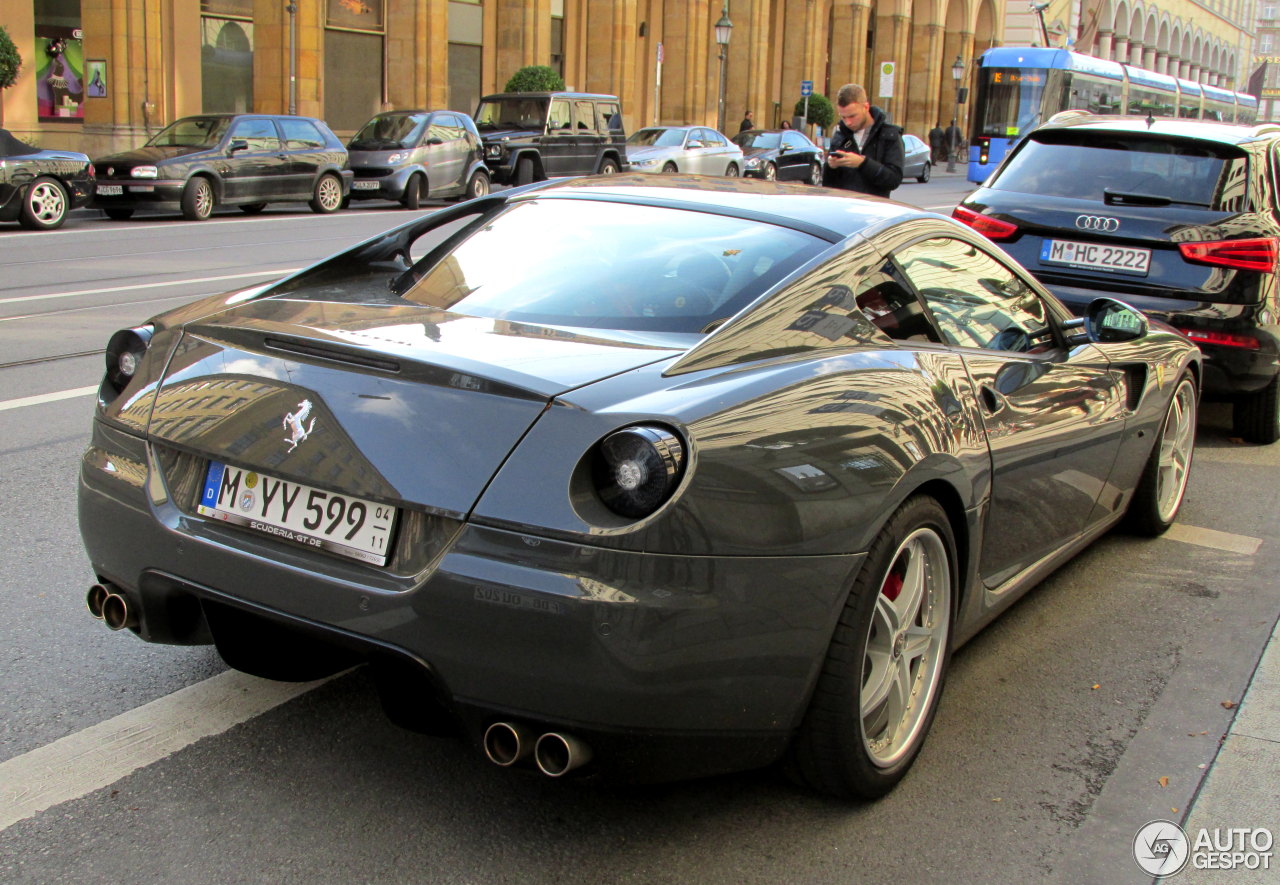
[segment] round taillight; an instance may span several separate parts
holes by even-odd
[[[139,367],[152,338],[153,327],[148,325],[119,331],[112,336],[105,351],[106,374],[108,382],[118,391],[123,391],[136,373]]]
[[[613,512],[626,517],[641,518],[650,515],[669,499],[679,482],[684,468],[685,448],[679,437],[667,428],[648,425],[639,425],[618,430],[597,443],[593,466],[593,474],[597,492],[602,502]]]

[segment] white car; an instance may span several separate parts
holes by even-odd
[[[695,126],[674,126],[670,127],[648,127],[638,130],[628,138],[626,146],[628,162],[632,171],[650,173],[686,173],[738,177],[743,167],[743,151],[719,132],[709,127]]]

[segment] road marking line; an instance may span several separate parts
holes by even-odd
[[[1170,527],[1163,537],[1189,544],[1248,555],[1256,554],[1262,543],[1260,539],[1177,523]]]
[[[98,385],[72,389],[4,401],[0,401],[0,411],[19,408],[83,396],[96,393],[99,389]]]
[[[120,780],[135,771],[162,760],[201,739],[223,733],[233,727],[270,710],[328,681],[324,680],[302,684],[273,682],[230,670],[0,764],[0,831],[58,804],[77,799]]]
[[[218,276],[206,276],[189,279],[130,285],[70,292],[0,298],[0,304],[35,301],[44,299],[63,298],[172,286],[176,286],[255,277],[274,276],[282,277],[295,272],[303,268],[287,268],[273,270]]]
[[[159,298],[147,299],[117,303],[111,303],[45,311],[41,313],[16,315],[8,317],[0,317],[0,323],[36,319],[44,319],[50,317],[88,311],[117,309],[123,307],[133,308],[143,305],[182,300],[188,303],[193,303],[203,298],[219,294],[219,292],[193,293],[165,296]]]

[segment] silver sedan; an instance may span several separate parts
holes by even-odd
[[[627,141],[627,158],[632,171],[651,173],[686,173],[738,177],[743,167],[743,151],[723,135],[711,127],[691,126],[647,127],[634,132]]]

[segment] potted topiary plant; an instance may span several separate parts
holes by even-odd
[[[20,54],[4,26],[0,24],[0,90],[7,89],[15,83],[21,67],[22,61]],[[0,100],[0,123],[3,123],[3,102]]]
[[[825,131],[834,123],[835,119],[834,107],[831,101],[823,95],[816,93],[808,97],[808,123],[812,124]],[[794,111],[795,117],[802,117],[805,112],[805,101],[802,97],[796,104]]]
[[[565,90],[565,83],[562,77],[551,67],[542,65],[533,65],[521,68],[509,79],[505,87],[504,92],[550,92]]]

